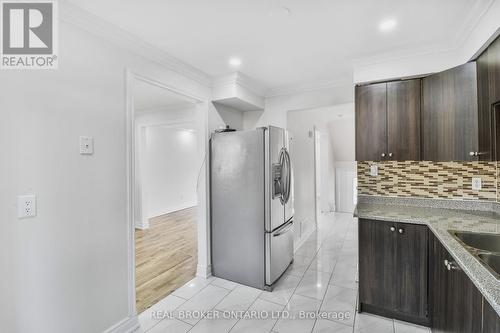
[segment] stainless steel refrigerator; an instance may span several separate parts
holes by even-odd
[[[289,151],[289,139],[287,130],[271,126],[254,130],[214,133],[210,140],[211,242],[212,275],[260,289],[270,289],[293,260],[293,213],[293,190],[292,186],[293,174]]]

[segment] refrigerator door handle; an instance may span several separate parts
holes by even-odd
[[[279,230],[275,233],[274,232],[273,237],[278,237],[282,235],[288,233],[286,232],[290,231],[293,225],[293,220],[289,222]]]
[[[291,185],[292,180],[291,161],[290,156],[285,147],[283,150],[284,157],[283,155],[283,160],[285,167],[282,169],[286,169],[286,174],[284,175],[285,181],[283,182],[287,185],[284,185],[283,198],[284,204],[288,203],[289,199],[290,199],[291,189],[292,183]]]
[[[288,170],[285,171],[286,167],[286,149],[282,148],[279,155],[279,163],[281,171],[280,176],[280,194],[279,198],[282,205],[286,205],[285,193],[286,195],[286,188],[287,176]]]

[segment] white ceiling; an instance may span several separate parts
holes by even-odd
[[[228,64],[229,57],[238,56],[244,63],[237,69],[262,84],[264,88],[276,88],[325,81],[344,81],[352,79],[353,62],[380,54],[390,55],[412,52],[423,52],[454,47],[463,40],[493,0],[335,0],[162,0],[70,0],[75,4],[135,35],[143,40],[212,76],[224,75],[234,71]],[[398,22],[396,29],[388,33],[381,33],[378,29],[379,22],[387,18],[395,18]],[[290,15],[283,7],[290,9]]]
[[[133,98],[134,96],[134,108],[137,112],[146,111],[153,111],[162,108],[164,109],[181,108],[194,105],[195,101],[176,93],[144,81],[140,80],[136,80],[134,83]]]

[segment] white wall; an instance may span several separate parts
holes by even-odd
[[[317,214],[322,214],[335,211],[335,174],[333,150],[330,140],[329,134],[321,131],[316,130],[316,134],[318,137],[316,143],[317,147],[316,148],[316,193],[317,201],[316,205],[317,209]]]
[[[244,112],[221,104],[214,104],[214,108],[216,109],[218,114],[224,122],[224,123],[228,125],[232,128],[238,130],[243,130],[244,125],[243,124]],[[250,112],[252,111],[247,111]]]
[[[2,71],[0,78],[0,112],[1,116],[0,129],[2,152],[0,159],[0,214],[2,231],[0,235],[0,265],[2,272],[0,283],[0,330],[4,332],[101,332],[125,320],[132,315],[129,300],[127,199],[126,174],[126,135],[125,76],[127,68],[205,99],[203,117],[208,117],[209,126],[216,127],[223,122],[207,104],[211,94],[210,89],[182,75],[114,46],[109,42],[67,23],[61,22],[59,28],[59,69],[51,71]],[[38,217],[19,221],[16,215],[17,195],[35,193],[38,197]],[[95,142],[95,155],[83,156],[78,153],[78,135],[94,136]],[[207,243],[208,233],[200,234],[200,248]],[[208,265],[207,256],[199,258],[201,264]],[[198,194],[204,197],[206,191],[202,187]]]
[[[312,128],[302,128],[302,114],[297,112],[289,113],[288,120],[288,128],[291,140],[290,143],[290,155],[293,168],[294,206],[295,210],[294,217],[295,225],[294,229],[295,243],[297,244],[316,227],[315,196],[316,198],[315,185],[315,177],[314,166],[315,152],[314,135],[309,136],[309,130],[312,134]]]
[[[143,155],[143,187],[147,194],[147,217],[150,218],[197,205],[196,184],[200,166],[196,164],[197,157],[197,142],[196,133],[192,131],[165,127],[161,126],[149,126],[145,128],[145,150]]]
[[[348,82],[342,85],[329,87],[322,89],[312,91],[308,91],[294,94],[274,96],[266,98],[264,111],[244,112],[244,128],[249,129],[262,126],[272,125],[285,128],[287,127],[287,111],[314,108],[324,106],[335,105],[347,103],[354,101],[354,87],[352,83]]]

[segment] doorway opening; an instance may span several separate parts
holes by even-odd
[[[150,80],[134,77],[132,84],[133,126],[134,135],[133,150],[134,167],[133,174],[133,210],[135,253],[135,300],[137,313],[141,313],[152,306],[195,277],[198,263],[197,218],[198,197],[197,192],[199,178],[203,163],[200,159],[200,128],[197,115],[199,101],[171,90]]]
[[[354,209],[356,173],[355,150],[354,139],[355,135],[354,116],[354,103],[344,104],[287,111],[287,127],[292,138],[290,147],[292,162],[294,166],[295,218],[295,242],[299,243],[317,228],[322,217],[334,213],[352,213]]]

